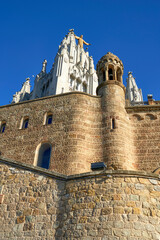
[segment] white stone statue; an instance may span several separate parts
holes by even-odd
[[[130,102],[131,103],[133,104],[137,102],[143,102],[143,98],[141,89],[138,88],[134,77],[133,78],[132,72],[128,72],[127,84],[126,91],[126,100],[127,98]]]

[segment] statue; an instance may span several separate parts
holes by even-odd
[[[46,73],[46,70],[47,60],[45,59],[42,64],[42,72],[45,73]]]
[[[80,48],[83,48],[83,43],[86,45],[91,45],[91,44],[84,41],[83,39],[83,35],[82,35],[79,37],[74,34],[75,38],[78,39],[78,46],[79,44]]]

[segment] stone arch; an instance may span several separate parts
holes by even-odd
[[[50,164],[51,150],[52,152],[52,146],[50,142],[43,142],[39,144],[36,149],[35,153],[34,164],[32,165],[37,166],[48,169]]]
[[[116,73],[116,77],[117,81],[122,82],[122,72],[120,68],[121,67],[118,67]]]
[[[53,113],[50,111],[49,111],[44,114],[43,125],[47,125],[52,123],[52,120],[49,124],[48,121],[49,117],[53,118]]]
[[[145,119],[153,120],[157,119],[157,116],[152,114],[146,114],[145,117]]]
[[[19,129],[24,129],[28,128],[29,120],[29,116],[25,116],[21,118],[20,125]]]
[[[134,114],[132,117],[134,117],[132,118],[139,121],[144,119],[143,118],[142,116],[138,114]]]
[[[108,80],[115,80],[115,71],[114,66],[110,64],[108,67]]]

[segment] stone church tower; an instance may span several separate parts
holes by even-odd
[[[22,89],[13,96],[13,103],[15,103],[31,99],[41,98],[42,97],[64,93],[68,92],[77,91],[85,92],[92,95],[96,95],[96,89],[98,85],[97,77],[96,72],[94,68],[93,58],[89,54],[88,50],[85,50],[75,43],[76,41],[74,33],[72,28],[64,38],[60,45],[57,53],[52,67],[49,73],[46,72],[47,60],[44,60],[41,71],[36,77],[34,83],[34,89],[30,94],[30,86],[28,77],[23,85]]]

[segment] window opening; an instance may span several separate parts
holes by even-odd
[[[111,68],[108,70],[109,80],[113,80],[113,70]]]
[[[106,77],[105,71],[103,71],[103,81],[105,81]]]
[[[44,151],[43,154],[42,159],[42,163],[41,167],[44,168],[48,169],[49,168],[50,156],[51,152],[51,148],[50,147]]]
[[[115,120],[116,119],[112,118],[111,125],[111,129],[115,129]]]
[[[25,129],[28,128],[29,119],[28,118],[24,120],[23,123],[23,127],[21,128]]]
[[[1,126],[0,132],[3,133],[4,132],[6,127],[6,123],[3,123]]]
[[[52,122],[52,115],[48,115],[47,118],[47,122],[46,120],[47,125],[51,124]]]
[[[121,70],[119,68],[117,71],[117,81],[121,82]]]
[[[48,169],[49,169],[50,162],[51,152],[51,145],[49,143],[45,143],[41,145],[39,149],[37,162],[36,165],[43,168]]]

